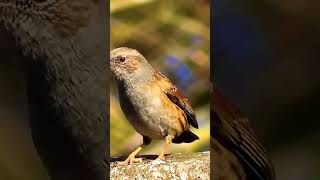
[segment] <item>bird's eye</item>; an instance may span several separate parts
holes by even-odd
[[[126,61],[126,57],[122,56],[120,57],[119,58],[120,63],[121,62],[125,62]]]

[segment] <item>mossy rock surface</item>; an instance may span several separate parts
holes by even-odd
[[[111,163],[110,176],[111,179],[116,180],[120,179],[123,180],[128,180],[135,179],[133,180],[152,179],[183,179],[187,180],[198,179],[210,180],[210,152],[201,152],[197,153],[178,153],[174,154],[166,155],[166,161],[164,162],[156,161],[158,162],[152,162],[157,156],[150,155],[140,156],[143,160],[141,163],[137,163],[130,165],[125,165],[121,164],[121,160],[125,158],[113,158]]]

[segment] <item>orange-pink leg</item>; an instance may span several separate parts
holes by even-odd
[[[161,152],[157,158],[158,159],[162,160],[163,161],[165,160],[165,156],[164,156],[167,151],[169,144],[171,144],[173,137],[174,136],[169,135],[167,137],[166,135],[165,142],[163,148]]]
[[[126,164],[130,164],[142,162],[142,158],[135,158],[135,157],[141,150],[143,145],[140,146],[131,153],[126,160],[121,163]]]
[[[135,157],[142,149],[142,147],[151,143],[151,139],[145,136],[143,136],[143,144],[136,149],[130,154],[126,160],[121,163],[125,164],[129,164],[138,163],[142,162],[142,158],[135,158]]]

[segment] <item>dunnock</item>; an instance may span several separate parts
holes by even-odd
[[[249,124],[248,119],[243,117],[237,109],[218,91],[217,87],[213,84],[211,88],[211,119],[212,121],[210,131],[211,129],[211,153],[213,162],[211,164],[212,176],[214,180],[275,180],[275,172],[272,163],[267,154],[265,149],[259,141]]]
[[[181,94],[181,93],[170,80],[152,67],[148,62],[145,57],[136,50],[124,47],[111,50],[110,57],[110,65],[111,71],[115,78],[118,88],[120,103],[123,112],[131,124],[143,137],[143,144],[130,154],[128,158],[123,162],[131,164],[135,162],[141,162],[143,159],[136,159],[135,156],[141,150],[144,145],[148,145],[151,141],[151,139],[165,139],[165,143],[163,148],[157,159],[165,160],[165,154],[170,143],[190,143],[200,138],[189,130],[190,125],[196,128],[198,128],[195,114],[187,98]]]

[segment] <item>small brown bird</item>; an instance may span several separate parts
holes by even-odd
[[[188,100],[175,86],[170,80],[152,67],[148,62],[145,57],[136,50],[124,47],[111,50],[110,57],[110,65],[111,71],[115,77],[118,88],[120,103],[122,109],[126,117],[137,132],[143,136],[143,144],[130,154],[128,158],[123,162],[131,164],[135,162],[141,162],[143,159],[136,159],[135,156],[141,150],[144,145],[149,145],[152,139],[165,139],[165,143],[163,148],[157,159],[165,160],[165,154],[170,143],[190,143],[198,139],[198,136],[192,133],[189,129],[191,124],[194,128],[198,128],[195,114]]]
[[[211,149],[212,161],[211,165],[212,179],[215,180],[275,180],[275,175],[273,165],[267,154],[265,149],[259,141],[249,124],[248,119],[243,117],[237,109],[218,91],[217,87],[213,84],[211,88],[211,119],[212,121],[210,130],[211,132]]]

